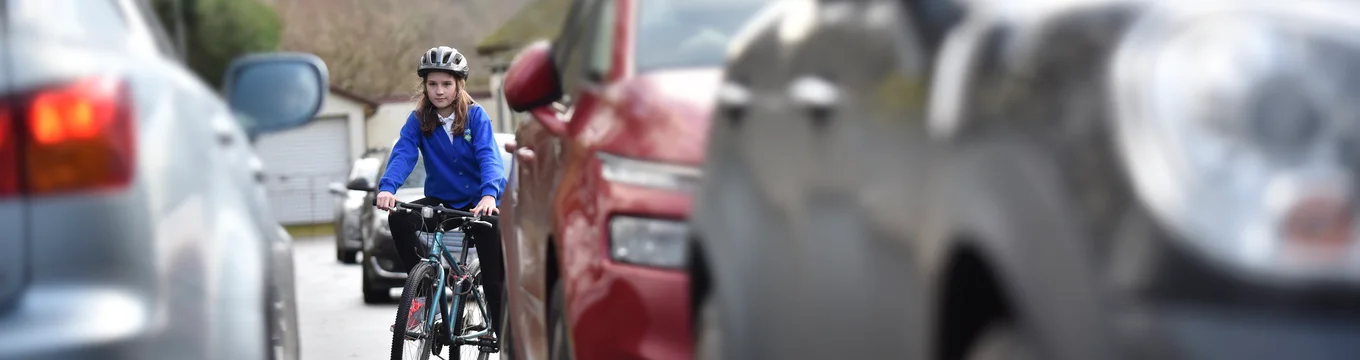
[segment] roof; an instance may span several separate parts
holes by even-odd
[[[554,38],[560,30],[570,8],[573,0],[534,0],[524,6],[490,35],[482,39],[475,48],[478,54],[489,56],[511,50],[517,49],[536,40]]]
[[[375,107],[379,105],[378,101],[362,96],[358,94],[333,85],[331,85],[329,91],[340,96],[370,107]]]

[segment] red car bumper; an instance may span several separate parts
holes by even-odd
[[[582,306],[569,306],[575,316],[572,330],[578,359],[692,359],[688,275],[682,272],[650,269],[622,264],[604,265],[601,278],[580,298]]]
[[[689,276],[685,270],[657,268],[614,261],[609,254],[609,218],[616,214],[674,220],[685,219],[691,204],[689,194],[598,182],[598,195],[584,210],[566,233],[565,240],[563,257],[566,304],[576,359],[693,359]]]

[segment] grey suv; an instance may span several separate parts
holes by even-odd
[[[158,359],[292,359],[298,356],[291,241],[269,212],[250,139],[261,134],[292,128],[311,121],[327,89],[327,69],[317,57],[304,54],[259,54],[237,59],[226,73],[222,94],[206,85],[180,62],[146,2],[133,0],[11,0],[0,3],[0,127],[0,359],[78,359],[101,358]]]
[[[827,0],[781,2],[737,38],[709,139],[705,184],[697,194],[692,219],[697,236],[694,263],[700,354],[731,359],[839,358],[914,359],[1353,359],[1360,348],[1360,243],[1356,225],[1360,167],[1360,69],[1360,5],[1353,1],[1207,1]]]

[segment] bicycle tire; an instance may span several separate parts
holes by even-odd
[[[391,360],[405,360],[403,351],[405,346],[405,329],[408,322],[408,314],[413,301],[420,296],[425,296],[426,309],[431,309],[438,305],[432,300],[436,285],[435,280],[437,273],[433,267],[427,262],[420,262],[409,273],[402,291],[402,295],[394,322],[392,334]],[[431,350],[437,340],[428,335],[418,350],[416,360],[427,360],[432,355]],[[433,324],[424,324],[424,334],[434,334]]]

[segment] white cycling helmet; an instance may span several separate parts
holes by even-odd
[[[418,76],[423,77],[431,71],[444,71],[449,72],[459,78],[466,79],[469,74],[469,67],[466,57],[452,47],[444,46],[439,46],[430,49],[422,55],[417,72]]]

